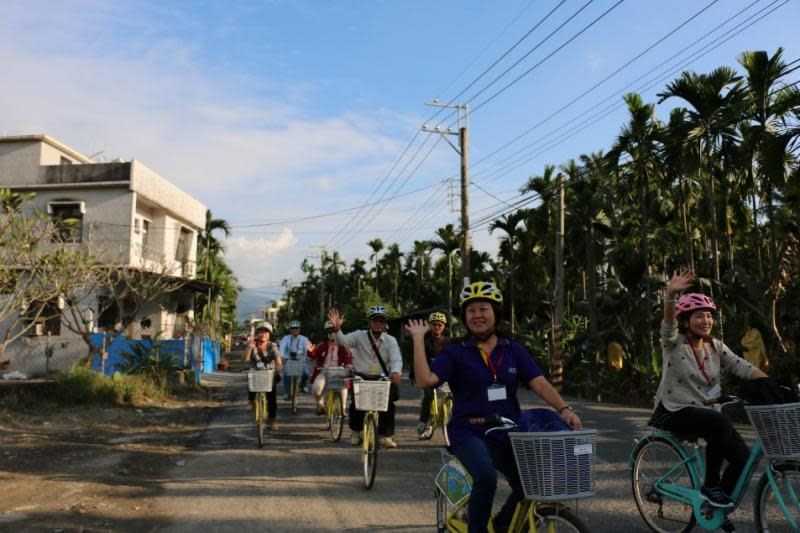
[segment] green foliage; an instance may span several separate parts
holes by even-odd
[[[84,365],[76,365],[64,376],[57,381],[54,391],[54,398],[57,403],[64,405],[96,403],[100,404],[137,405],[152,400],[162,399],[169,394],[169,390],[160,382],[153,380],[150,376],[138,375],[122,375],[118,373],[111,377],[99,374]]]
[[[158,332],[152,340],[143,340],[132,345],[131,351],[125,351],[120,354],[124,362],[118,364],[119,370],[126,374],[140,374],[148,376],[154,379],[161,379],[169,372],[178,370],[179,366],[176,363],[177,355],[173,353],[166,353],[162,352],[160,338],[162,332]]]

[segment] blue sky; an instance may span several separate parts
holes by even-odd
[[[38,2],[5,0],[0,5],[0,64],[4,65],[0,93],[0,131],[9,134],[46,133],[88,155],[103,151],[99,158],[138,159],[198,198],[235,227],[227,244],[228,258],[244,286],[274,295],[282,278],[298,280],[301,259],[320,253],[316,246],[335,244],[348,261],[368,255],[367,241],[375,236],[409,249],[414,239],[430,238],[435,227],[458,220],[447,199],[447,187],[442,181],[458,174],[458,154],[434,136],[420,134],[392,172],[392,165],[433,110],[423,104],[435,97],[448,102],[554,9],[553,14],[459,99],[475,108],[486,98],[534,66],[530,73],[470,115],[471,175],[487,192],[504,199],[513,197],[527,177],[541,172],[545,165],[609,147],[626,116],[619,104],[594,122],[586,120],[631,89],[644,85],[643,95],[648,102],[679,72],[693,52],[721,42],[721,35],[762,12],[775,11],[688,65],[697,72],[735,63],[741,50],[784,48],[788,62],[800,57],[798,0],[645,1],[587,0],[425,1],[117,2],[98,1]],[[493,153],[614,72],[706,6],[706,10],[622,71],[500,152]],[[426,188],[376,208],[301,221],[295,219],[363,205],[386,175],[374,199]],[[471,189],[473,219],[498,202],[482,189]],[[678,57],[629,86],[640,77],[729,18],[735,18]],[[483,229],[473,236],[476,247],[495,252],[495,240]],[[547,56],[609,8],[608,14],[547,60]],[[471,97],[518,60],[519,64],[476,98]],[[576,15],[548,40],[544,39],[577,11]],[[658,109],[663,117],[671,105],[669,101]]]

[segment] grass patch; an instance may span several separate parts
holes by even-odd
[[[75,366],[55,383],[54,400],[61,405],[90,404],[112,404],[120,406],[131,405],[139,405],[168,398],[177,393],[193,387],[184,385],[179,386],[165,376],[155,379],[150,375],[134,374],[126,375],[116,374],[112,377],[99,374],[83,366]]]

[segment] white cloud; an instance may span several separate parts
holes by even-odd
[[[244,287],[262,287],[276,282],[290,276],[290,272],[294,269],[297,263],[287,263],[289,257],[295,258],[297,254],[293,249],[297,243],[297,239],[291,229],[285,227],[275,239],[239,237],[233,237],[224,241],[225,251],[225,258]]]

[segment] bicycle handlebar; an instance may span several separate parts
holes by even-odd
[[[709,399],[704,401],[704,405],[709,406],[719,404],[723,406],[740,403],[742,404],[746,404],[745,400],[736,396],[730,395],[721,395],[717,397]]]

